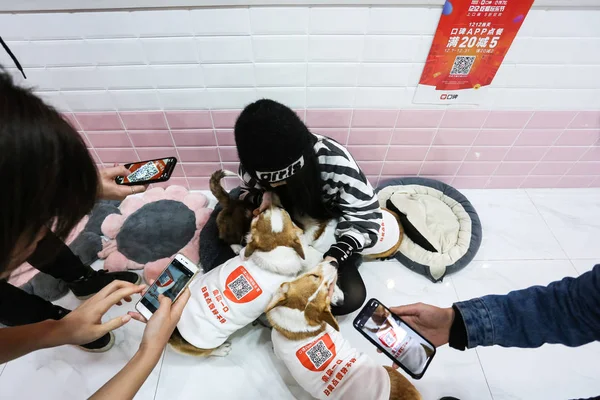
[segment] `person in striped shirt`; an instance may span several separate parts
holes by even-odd
[[[235,125],[235,139],[240,161],[240,174],[248,189],[242,191],[241,196],[253,202],[260,213],[270,205],[271,198],[270,193],[276,193],[281,200],[283,207],[294,216],[307,216],[317,220],[340,219],[335,231],[337,242],[325,253],[324,258],[338,266],[338,285],[345,294],[344,304],[331,309],[337,315],[348,314],[360,308],[366,297],[366,289],[358,271],[361,251],[374,245],[377,241],[382,219],[382,213],[373,188],[347,149],[332,139],[311,133],[295,112],[286,106],[271,100],[263,99],[248,105],[241,113]]]

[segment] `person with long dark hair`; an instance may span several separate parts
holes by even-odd
[[[331,308],[335,315],[344,315],[357,310],[363,303],[366,297],[366,289],[358,270],[362,250],[371,247],[377,242],[382,218],[382,213],[373,188],[348,150],[332,139],[311,133],[295,112],[286,106],[275,101],[263,99],[248,105],[241,113],[235,124],[235,139],[240,161],[240,175],[248,187],[267,192],[259,199],[255,199],[256,204],[260,201],[259,212],[267,208],[270,202],[269,192],[277,194],[286,210],[296,217],[309,217],[321,221],[335,218],[339,220],[336,230],[337,242],[325,253],[324,258],[338,267],[338,284],[345,296],[344,304]]]
[[[114,274],[95,271],[81,262],[62,241],[82,218],[91,211],[97,197],[118,198],[134,191],[130,188],[118,188],[114,183],[114,174],[123,174],[120,166],[99,173],[81,137],[62,117],[59,113],[27,89],[16,86],[8,74],[0,66],[0,180],[2,187],[0,198],[0,321],[10,327],[0,329],[0,363],[4,363],[36,350],[68,344],[78,346],[88,351],[107,351],[115,341],[111,331],[134,319],[146,322],[140,314],[132,312],[102,323],[102,317],[112,306],[123,301],[131,301],[131,296],[142,292],[146,286],[137,284],[138,274],[127,272]],[[132,398],[157,363],[189,297],[187,290],[172,307],[169,299],[161,299],[161,307],[148,322],[139,350],[126,367],[96,393],[93,399]],[[92,297],[72,311],[64,309],[12,286],[5,281],[12,271],[27,260],[37,268],[65,281],[77,297]]]

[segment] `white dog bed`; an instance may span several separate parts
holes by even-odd
[[[481,244],[482,233],[480,220],[475,210],[468,200],[457,190],[444,183],[430,179],[411,177],[389,181],[378,189],[380,205],[398,214],[406,234],[395,257],[407,267],[430,278],[434,282],[441,281],[446,274],[454,272],[466,266],[474,257]]]

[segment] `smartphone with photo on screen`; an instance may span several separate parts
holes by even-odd
[[[170,178],[177,163],[177,160],[174,156],[162,159],[150,160],[133,163],[129,163],[124,165],[131,173],[126,176],[117,176],[115,179],[116,183],[120,185],[135,185],[148,184],[167,181]]]
[[[191,282],[200,269],[190,260],[181,254],[177,254],[168,266],[163,271],[138,302],[135,307],[137,311],[148,320],[160,306],[158,297],[162,294],[175,302],[180,295]]]
[[[433,344],[413,329],[399,317],[391,312],[387,307],[375,299],[370,299],[354,321],[354,327],[373,344],[414,379],[421,379],[436,353],[436,349]]]

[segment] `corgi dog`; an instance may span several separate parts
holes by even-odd
[[[217,200],[222,209],[217,216],[216,221],[219,233],[219,238],[228,244],[237,247],[233,247],[235,254],[239,253],[237,246],[243,245],[244,238],[249,230],[253,215],[253,209],[252,205],[238,199],[232,199],[222,185],[221,180],[226,176],[238,176],[235,173],[224,170],[218,170],[211,175],[210,182],[210,190]]]
[[[273,327],[272,338],[275,353],[286,365],[297,382],[316,399],[373,400],[420,400],[421,396],[417,390],[406,378],[393,368],[376,364],[371,358],[352,347],[339,332],[339,325],[331,313],[328,289],[336,274],[336,269],[330,263],[322,262],[314,268],[290,282],[283,283],[274,295],[266,310],[268,319]]]
[[[301,238],[302,230],[295,225],[286,211],[276,206],[271,207],[253,218],[247,238],[247,244],[238,255],[207,273],[196,278],[190,285],[191,297],[169,342],[176,351],[195,356],[225,356],[230,352],[230,346],[226,341],[230,335],[257,319],[263,313],[273,294],[281,284],[294,278],[306,267],[304,248]]]

